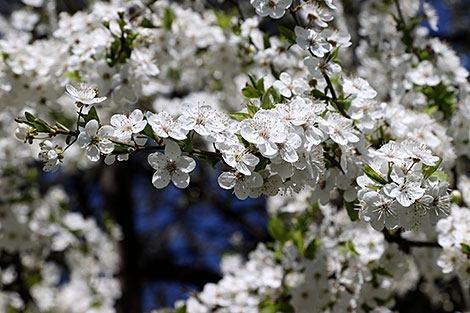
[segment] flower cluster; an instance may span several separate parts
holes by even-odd
[[[361,206],[360,213],[361,219],[370,223],[377,230],[382,230],[384,226],[388,229],[392,230],[400,226],[409,229],[419,226],[422,220],[427,215],[434,224],[439,219],[447,216],[449,212],[450,198],[445,174],[436,171],[440,159],[432,155],[431,151],[421,144],[411,141],[400,143],[391,141],[372,153],[373,162],[365,166],[365,174],[357,178],[357,182],[361,189],[358,193]]]

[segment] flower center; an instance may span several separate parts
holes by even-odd
[[[168,172],[172,173],[176,171],[177,169],[176,163],[175,161],[171,161],[167,163],[166,168],[168,171]]]

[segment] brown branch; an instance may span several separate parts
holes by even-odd
[[[381,232],[384,234],[386,241],[390,242],[391,243],[397,243],[402,251],[409,253],[411,248],[414,247],[422,247],[437,248],[441,248],[439,244],[437,242],[431,241],[421,241],[409,240],[402,237],[401,236],[401,230],[400,230],[393,234],[392,234],[387,230],[385,229]]]

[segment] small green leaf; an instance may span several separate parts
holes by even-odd
[[[265,93],[262,99],[262,103],[261,107],[264,109],[271,109],[275,107],[272,103],[269,93]]]
[[[268,90],[268,91],[273,97],[275,103],[277,103],[281,102],[282,98],[282,97],[278,90],[272,87],[271,86]]]
[[[209,155],[198,153],[194,153],[194,156],[199,160],[208,163],[215,169],[216,169],[216,165],[220,160],[220,158],[214,155]]]
[[[304,255],[304,240],[302,232],[298,230],[293,230],[289,232],[289,236],[291,240],[292,239],[298,249],[300,256],[303,257]]]
[[[176,309],[175,313],[186,313],[187,311],[186,305],[184,305]]]
[[[264,83],[264,79],[263,77],[259,79],[256,84],[256,88],[259,92],[261,96],[262,95],[265,93]]]
[[[75,81],[78,82],[82,81],[81,79],[80,72],[77,70],[73,71],[69,71],[62,74],[63,77],[67,77],[70,78]]]
[[[467,255],[468,258],[470,258],[470,245],[464,243],[460,243],[461,249],[462,252]]]
[[[311,241],[305,250],[304,255],[306,258],[311,260],[315,259],[318,248],[321,244],[321,240],[317,238]]]
[[[290,29],[284,26],[280,25],[278,28],[279,31],[281,35],[281,39],[283,39],[289,43],[291,44],[295,44],[296,42],[296,34]]]
[[[34,122],[33,122],[35,127],[38,132],[41,132],[52,133],[53,131],[49,125],[48,124],[48,123],[43,120],[36,118]]]
[[[424,179],[426,179],[428,178],[436,172],[442,162],[442,159],[440,159],[438,163],[434,166],[430,166],[424,165],[422,167],[422,171],[424,175]]]
[[[276,240],[282,242],[286,241],[286,233],[284,227],[283,221],[277,216],[273,216],[269,221],[268,226],[268,231],[271,236]]]
[[[247,106],[248,113],[252,118],[256,113],[256,112],[260,110],[260,108],[252,104],[248,103]]]
[[[69,129],[64,125],[59,122],[56,122],[56,127],[64,131],[68,132],[71,130]]]
[[[388,183],[388,181],[387,181],[374,170],[371,166],[366,163],[365,165],[364,163],[364,168],[363,170],[366,175],[372,180],[377,183],[380,184],[384,185]]]
[[[256,80],[253,75],[248,73],[248,76],[253,87],[256,87]]]
[[[258,98],[262,96],[263,94],[258,91],[255,87],[251,86],[248,85],[242,89],[242,95],[248,99],[254,98]]]
[[[263,40],[264,48],[265,50],[270,48],[271,46],[269,38],[270,38],[269,33],[265,33],[264,38],[263,36]]]
[[[144,129],[143,132],[144,135],[150,139],[154,140],[157,139],[155,134],[151,126],[147,123],[147,124]]]
[[[349,241],[348,243],[348,247],[349,249],[353,254],[358,256],[359,254],[356,250],[354,245],[352,241]]]
[[[435,177],[440,181],[449,181],[449,178],[447,174],[443,172],[434,172],[431,176],[431,177]]]
[[[382,267],[377,267],[372,270],[373,275],[379,275],[386,276],[392,278],[393,278],[393,275],[384,268]]]
[[[36,117],[32,114],[26,111],[25,113],[25,117],[28,121],[33,122],[36,120]]]
[[[311,91],[312,96],[318,99],[324,100],[328,100],[330,98],[326,96],[325,93],[324,93],[317,89],[315,89]]]
[[[65,141],[68,146],[71,142],[72,138],[72,137],[73,136],[69,135],[67,136]]]
[[[237,112],[233,112],[235,113],[228,113],[228,115],[232,117],[237,119],[242,120],[249,118],[250,118],[250,115],[247,113]]]
[[[350,216],[351,221],[355,221],[358,220],[358,214],[359,212],[357,206],[359,203],[359,201],[357,199],[353,202],[346,202],[345,200],[345,205],[349,218]]]
[[[156,28],[158,27],[154,25],[149,19],[145,18],[144,18],[142,22],[140,23],[140,27],[147,28],[151,28],[149,29]]]
[[[174,23],[175,17],[174,13],[170,7],[166,7],[165,10],[163,19],[162,24],[163,28],[167,30],[171,30],[172,26],[173,21]]]

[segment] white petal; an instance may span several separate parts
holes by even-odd
[[[175,160],[181,155],[181,151],[180,148],[176,142],[170,140],[166,140],[165,143],[165,155],[171,160]]]
[[[114,149],[114,145],[111,141],[107,140],[102,140],[104,141],[100,141],[98,145],[100,151],[104,154],[108,154],[112,153]]]
[[[98,121],[94,119],[88,122],[85,127],[85,131],[89,137],[96,135],[99,125]]]
[[[188,173],[195,169],[196,164],[195,160],[190,157],[186,156],[181,156],[177,158],[176,162],[175,162],[178,169],[179,170],[185,173]]]
[[[143,114],[140,109],[136,109],[130,114],[129,118],[134,124],[139,122],[142,121],[143,117]]]
[[[78,137],[77,141],[79,146],[82,148],[83,148],[90,143],[90,139],[88,135],[84,132],[81,132]]]
[[[94,162],[96,162],[98,161],[100,157],[100,153],[99,149],[95,146],[89,145],[86,149],[86,154],[89,159]]]
[[[218,178],[218,182],[220,187],[224,189],[231,189],[235,186],[235,182],[236,183],[234,174],[230,172],[223,172]]]
[[[189,184],[190,180],[190,178],[189,174],[180,171],[176,171],[172,174],[171,179],[172,181],[175,186],[182,189],[186,188]]]
[[[168,157],[159,152],[154,152],[148,156],[148,162],[152,167],[153,168],[157,170],[163,169],[166,165],[168,161]]]
[[[167,172],[169,171],[159,171],[155,172],[152,178],[152,183],[157,189],[161,189],[164,188],[169,184],[170,180],[170,174]]]

